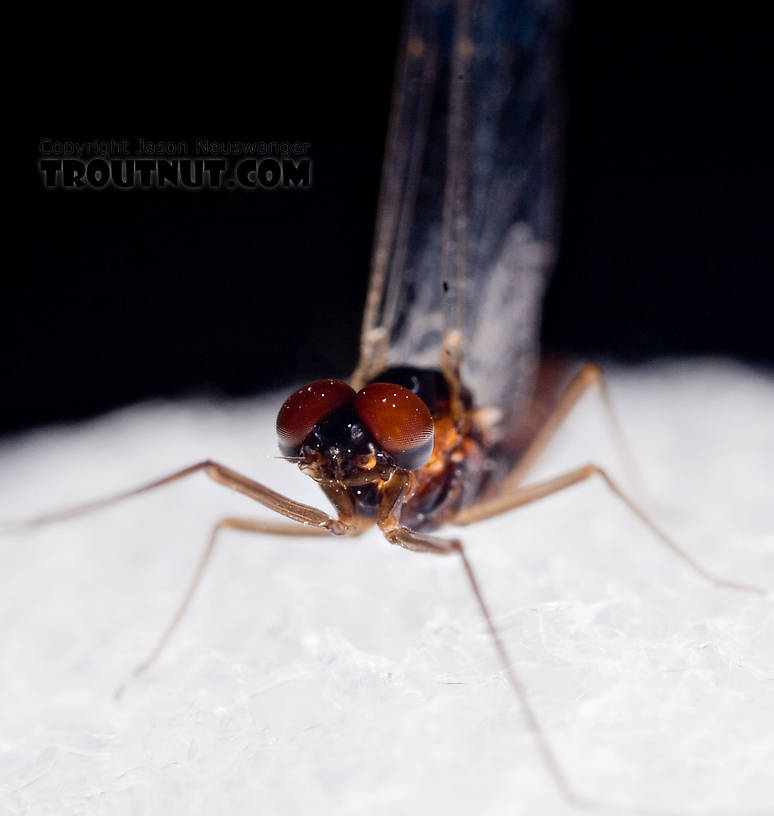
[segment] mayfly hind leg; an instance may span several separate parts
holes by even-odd
[[[514,492],[523,482],[526,475],[535,464],[564,421],[586,392],[592,388],[596,388],[599,394],[610,434],[629,481],[633,486],[638,486],[639,480],[635,464],[612,403],[604,374],[599,365],[587,361],[574,376],[562,393],[555,407],[544,421],[534,438],[509,474],[505,477],[501,489],[502,494]]]
[[[462,511],[453,518],[451,524],[466,525],[502,514],[517,508],[544,498],[595,476],[599,476],[610,490],[666,547],[675,556],[684,562],[700,577],[718,587],[761,595],[767,594],[767,590],[756,585],[741,582],[714,575],[656,525],[653,521],[616,483],[603,469],[594,464],[588,464],[551,479],[520,487],[510,492],[504,492],[495,498],[472,506]]]
[[[507,512],[551,495],[596,475],[600,477],[608,488],[668,549],[671,553],[689,566],[697,575],[718,587],[757,594],[766,594],[766,589],[714,575],[662,530],[644,510],[598,465],[590,463],[549,480],[527,485],[522,484],[526,474],[531,469],[558,429],[585,392],[594,385],[599,388],[614,439],[624,462],[632,471],[631,459],[614,412],[602,372],[596,364],[586,363],[574,377],[562,394],[556,406],[544,422],[528,448],[502,483],[498,495],[463,510],[454,517],[452,524],[466,525]]]

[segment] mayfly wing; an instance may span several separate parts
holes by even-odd
[[[558,116],[556,81],[561,14],[558,0],[510,0],[448,3],[420,0],[412,5],[410,22],[387,153],[382,201],[391,207],[382,206],[362,346],[373,349],[371,375],[382,365],[409,364],[437,368],[441,348],[455,336],[461,341],[463,382],[471,391],[477,405],[490,408],[491,436],[507,439],[530,397],[538,354],[540,307],[555,250],[557,201]],[[388,244],[378,239],[387,222],[392,224],[392,252],[385,258],[379,251]],[[389,178],[401,178],[404,184],[401,197],[385,195]],[[426,47],[411,51],[410,44],[421,39]]]
[[[362,324],[358,365],[351,379],[353,386],[360,387],[386,365],[388,345],[399,330],[393,324],[405,305],[404,300],[411,289],[410,281],[404,280],[409,237],[412,230],[417,197],[425,155],[433,99],[436,93],[439,55],[439,22],[444,3],[409,2],[395,77],[383,166],[369,284]]]
[[[531,396],[538,358],[541,303],[554,256],[557,227],[557,165],[560,142],[556,85],[561,10],[556,0],[513,0],[476,4],[470,26],[471,53],[466,108],[470,148],[465,145],[465,133],[452,150],[470,150],[470,159],[457,161],[469,168],[469,180],[462,174],[460,183],[468,187],[456,199],[469,202],[466,217],[458,204],[455,221],[458,233],[467,230],[467,239],[455,241],[463,247],[456,252],[457,284],[453,275],[448,294],[455,297],[455,309],[447,308],[447,331],[461,330],[463,337],[462,377],[479,405],[496,409],[499,435],[510,438]]]

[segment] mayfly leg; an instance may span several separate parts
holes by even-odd
[[[459,555],[468,584],[473,594],[507,681],[516,697],[528,731],[538,750],[544,766],[562,797],[575,808],[588,812],[618,814],[629,814],[633,816],[673,816],[669,812],[633,807],[624,807],[578,794],[574,789],[565,773],[531,702],[525,685],[516,671],[486,602],[477,577],[461,542],[455,538],[445,538],[417,533],[403,526],[384,533],[389,541],[410,551],[440,555]]]
[[[714,575],[658,527],[652,519],[631,499],[603,469],[594,464],[588,464],[551,479],[520,487],[509,493],[504,493],[493,499],[474,505],[455,516],[453,520],[454,524],[465,525],[493,517],[549,496],[598,475],[607,486],[623,503],[667,548],[672,554],[683,561],[700,577],[718,587],[761,595],[767,594],[767,590],[756,585],[745,583]]]
[[[232,517],[224,517],[215,524],[211,532],[187,587],[171,618],[159,638],[156,644],[146,657],[133,671],[129,679],[117,688],[115,694],[116,700],[121,697],[130,681],[138,678],[148,670],[160,657],[171,636],[185,615],[210,563],[221,532],[227,529],[264,535],[293,537],[304,536],[325,536],[328,531],[322,528],[296,525],[290,522],[256,519],[248,519]]]
[[[613,409],[601,370],[594,363],[583,366],[564,391],[557,404],[524,454],[503,482],[497,496],[474,505],[458,513],[453,520],[453,524],[466,525],[507,512],[551,495],[595,476],[599,476],[608,488],[667,548],[674,556],[680,559],[702,578],[718,587],[757,594],[768,594],[764,588],[714,575],[660,528],[652,518],[598,465],[590,463],[549,480],[526,485],[522,484],[524,478],[585,391],[592,386],[599,387],[613,435],[625,464],[632,468],[631,459]]]
[[[428,553],[439,555],[457,554],[460,558],[469,584],[475,597],[500,661],[509,683],[517,697],[528,728],[552,777],[564,796],[574,802],[578,800],[567,780],[540,724],[522,682],[514,669],[481,591],[479,583],[465,552],[462,543],[456,539],[419,534],[403,526],[385,534],[390,542],[413,552]]]
[[[219,534],[224,528],[273,535],[285,535],[311,536],[328,534],[337,535],[355,535],[362,531],[363,525],[333,518],[322,511],[290,499],[239,473],[216,462],[205,460],[135,488],[72,507],[20,521],[0,524],[0,534],[28,531],[47,525],[86,515],[120,503],[126,500],[180,480],[197,473],[202,472],[218,484],[239,492],[292,521],[250,520],[227,517],[218,522],[213,529],[188,587],[173,616],[148,657],[133,671],[132,678],[140,677],[158,658],[186,612],[209,563]],[[126,682],[116,690],[116,698],[120,697],[126,687]]]
[[[195,474],[202,472],[216,483],[241,493],[275,512],[301,524],[321,528],[335,535],[346,535],[351,532],[348,525],[318,509],[293,500],[240,473],[212,460],[205,460],[143,485],[78,505],[23,520],[0,523],[0,535],[24,531],[82,516],[116,504]]]
[[[596,388],[599,394],[604,414],[612,440],[629,482],[641,493],[638,470],[613,406],[605,376],[601,368],[595,363],[588,362],[583,364],[562,393],[556,406],[545,420],[527,449],[503,481],[500,491],[504,495],[514,492],[523,482],[528,472],[535,464],[562,424],[586,392],[592,388]]]

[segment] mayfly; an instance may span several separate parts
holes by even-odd
[[[762,589],[713,576],[660,530],[601,468],[589,464],[545,481],[529,481],[530,471],[556,430],[587,388],[597,387],[613,419],[601,370],[590,364],[575,372],[539,359],[537,339],[541,298],[555,253],[557,161],[559,122],[555,91],[561,11],[556,0],[481,3],[417,0],[409,12],[397,73],[387,141],[370,282],[362,328],[359,362],[350,380],[317,380],[292,393],[279,410],[277,429],[281,454],[318,483],[335,510],[333,515],[280,494],[218,462],[205,460],[132,490],[23,522],[26,529],[78,516],[199,473],[262,504],[288,522],[228,517],[216,524],[187,591],[157,645],[133,673],[136,678],[153,665],[188,608],[223,529],[236,529],[260,534],[357,536],[375,525],[389,542],[410,551],[457,557],[476,600],[503,671],[546,768],[561,794],[574,806],[606,807],[579,794],[570,784],[509,657],[461,539],[433,534],[441,525],[467,525],[547,497],[587,479],[597,477],[687,567],[718,586],[759,594]]]

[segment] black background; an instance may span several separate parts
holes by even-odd
[[[361,307],[365,293],[383,143],[400,21],[399,4],[372,8],[263,11],[256,21],[220,13],[198,19],[158,20],[49,19],[35,27],[15,80],[20,104],[9,125],[14,142],[7,156],[6,254],[0,304],[0,432],[87,415],[153,394],[247,393],[309,377],[346,375],[354,364]],[[567,109],[564,227],[559,264],[546,301],[543,338],[547,347],[634,361],[666,354],[729,354],[771,365],[774,360],[771,215],[770,96],[764,22],[703,8],[699,17],[650,4],[579,3],[571,16],[565,58]],[[36,167],[39,140],[112,138],[301,140],[310,142],[315,181],[311,190],[282,192],[45,192]]]

